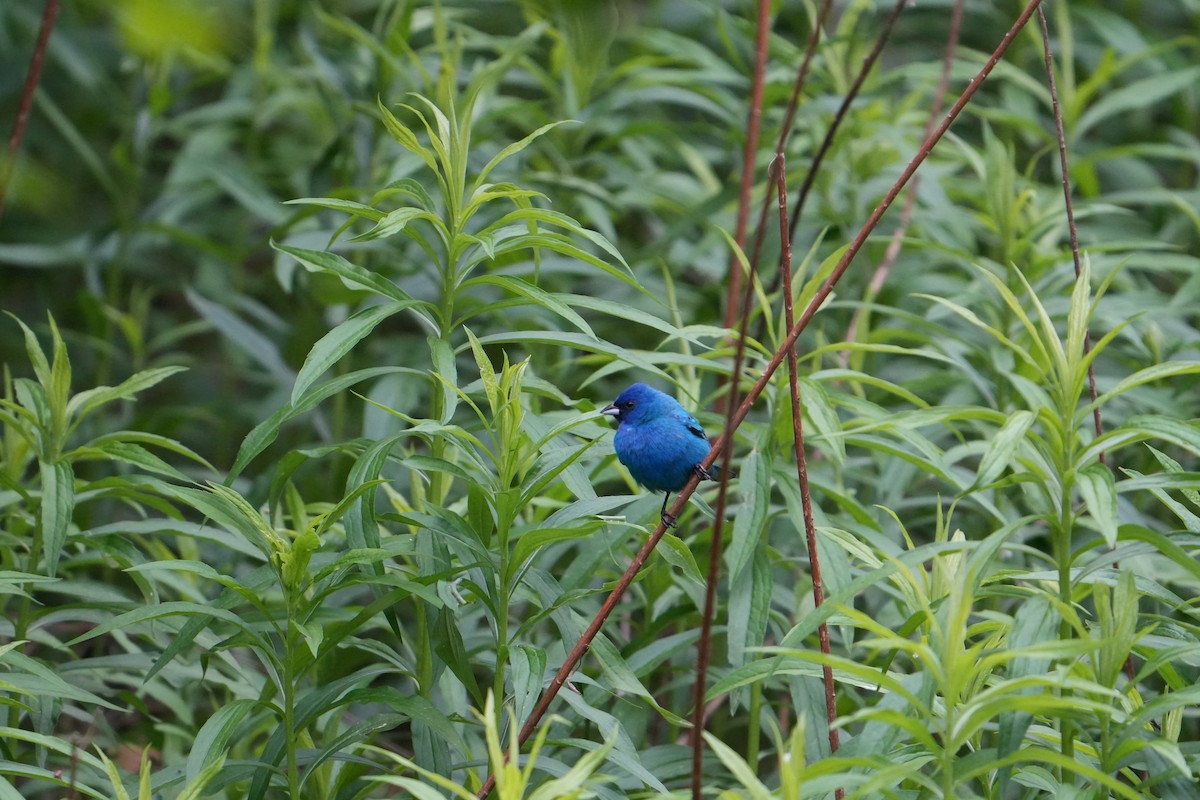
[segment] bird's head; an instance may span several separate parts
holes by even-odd
[[[634,383],[622,392],[615,401],[601,410],[602,414],[615,417],[618,423],[635,423],[641,420],[651,418],[659,414],[670,410],[674,403],[673,398],[643,383]]]

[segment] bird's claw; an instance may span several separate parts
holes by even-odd
[[[677,528],[677,518],[673,515],[664,511],[661,514],[661,519],[664,525],[668,528]]]

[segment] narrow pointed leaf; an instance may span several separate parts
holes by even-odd
[[[314,344],[297,376],[290,398],[293,407],[314,382],[327,370],[335,364],[359,342],[372,332],[377,325],[391,316],[417,304],[416,300],[390,302],[360,310],[326,334]]]

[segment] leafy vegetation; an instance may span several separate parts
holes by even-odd
[[[660,498],[639,490],[615,460],[601,407],[634,379],[672,389],[715,436],[734,358],[723,322],[755,41],[751,4],[579,2],[302,3],[119,0],[63,6],[0,221],[0,361],[0,798],[471,798],[494,772],[497,798],[688,796],[693,689],[711,531],[708,485],[660,542],[525,748],[515,734],[657,521]],[[1082,2],[1047,7],[1083,259],[1076,277],[1040,36],[1027,28],[921,170],[915,212],[885,283],[871,284],[889,237],[875,235],[799,341],[808,466],[825,603],[814,606],[786,375],[778,373],[737,433],[707,700],[703,791],[712,797],[1185,798],[1200,795],[1200,560],[1200,319],[1200,59],[1191,0],[1147,8]],[[793,240],[801,309],[921,143],[944,52],[948,7],[908,8],[824,158]],[[787,151],[788,185],[798,186],[889,9],[871,3],[838,4],[819,45]],[[762,137],[773,142],[817,8],[785,2],[774,9]],[[742,389],[752,384],[786,336],[771,230],[751,306]],[[31,4],[0,5],[0,110],[13,119],[40,15]],[[973,76],[1019,8],[968,8],[952,74],[952,93]],[[822,669],[832,670],[840,746],[832,752]],[[765,197],[769,148],[762,148],[752,209]]]

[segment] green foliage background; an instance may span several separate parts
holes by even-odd
[[[711,411],[733,359],[722,322],[754,45],[753,9],[748,2],[356,2],[123,0],[63,4],[0,224],[0,363],[0,798],[472,796],[520,723],[656,520],[659,499],[640,492],[613,458],[609,429],[594,412],[635,378],[673,389],[715,435],[722,419]],[[1195,797],[1200,765],[1197,594],[1200,325],[1200,49],[1196,0],[1154,4],[1083,2],[1048,5],[1085,272],[1074,278],[1040,38],[1026,29],[921,171],[914,222],[882,291],[868,285],[892,227],[873,238],[800,342],[809,464],[827,603],[814,609],[795,470],[786,377],[780,372],[738,435],[712,676],[704,785],[710,796],[958,798]],[[531,755],[499,772],[498,797],[687,796],[689,718],[709,534],[707,504],[692,502],[595,642]],[[817,177],[795,239],[801,307],[918,146],[939,73],[950,5],[922,3],[906,11]],[[789,185],[798,186],[889,7],[840,2],[817,56],[788,150]],[[773,142],[816,8],[776,3],[763,125]],[[0,5],[0,119],[14,118],[41,12],[35,3]],[[969,4],[951,87],[974,75],[1020,6]],[[784,335],[773,267],[764,265],[742,382],[752,382]],[[842,748],[829,752],[821,666],[834,668]],[[830,623],[832,655],[816,650],[819,622]],[[770,153],[759,157],[756,209]]]

